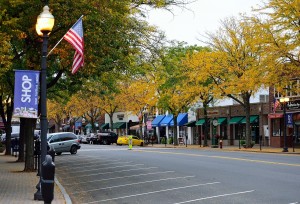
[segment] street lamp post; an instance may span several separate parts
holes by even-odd
[[[46,79],[47,61],[47,56],[48,36],[50,32],[51,32],[54,25],[54,19],[53,15],[49,12],[49,7],[44,5],[43,12],[38,16],[37,20],[36,29],[38,35],[42,36],[43,40],[42,49],[41,72],[40,88],[41,92],[40,98],[41,116],[40,114],[41,134],[41,159],[40,166],[45,160],[45,159],[47,152],[47,132],[48,128],[47,113],[47,83]],[[36,200],[42,200],[41,190],[40,187],[34,196]],[[40,176],[40,181],[39,184],[41,182],[41,178]],[[42,174],[39,175],[41,176]]]
[[[283,105],[283,122],[284,122],[283,126],[283,130],[284,144],[282,152],[288,152],[287,142],[287,138],[285,137],[287,137],[286,128],[287,124],[285,123],[287,123],[286,118],[286,110],[287,102],[289,102],[289,98],[285,97],[284,98],[280,98],[280,101]]]

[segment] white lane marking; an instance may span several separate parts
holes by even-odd
[[[291,204],[298,204],[298,202],[293,202],[295,203],[288,203]]]
[[[94,201],[86,203],[86,204],[93,203],[99,203],[109,201],[122,199],[127,198],[140,196],[145,195],[151,194],[164,192],[176,190],[190,188],[199,186],[203,186],[217,184],[221,183],[219,182],[213,182],[211,183],[197,184],[195,185],[185,186],[173,188],[167,189],[156,191],[149,192],[145,193],[142,193],[131,195],[119,197],[108,199],[98,201]]]
[[[75,194],[83,192],[89,192],[103,190],[109,189],[122,187],[136,185],[140,184],[151,183],[155,182],[171,180],[182,179],[196,177],[194,176],[186,176],[184,177],[180,177],[166,178],[162,179],[152,180],[147,181],[139,182],[132,183],[119,185],[107,187],[100,188],[96,189],[88,190],[73,192],[72,194]]]
[[[87,168],[97,166],[100,164],[95,164],[95,162],[93,162],[92,165],[90,165],[82,164],[81,166],[73,167],[72,168],[72,172],[74,169]],[[129,162],[114,162],[105,164],[101,164],[101,166],[106,166],[110,165],[121,164],[132,163],[132,161],[127,161]],[[62,171],[61,169],[60,171]],[[68,173],[69,175],[69,172]]]
[[[81,170],[73,171],[72,169],[72,172],[64,173],[67,174],[74,173],[78,173],[78,172],[80,173],[92,171],[99,170],[113,169],[118,168],[126,167],[141,166],[146,164],[129,164],[127,165],[117,166],[111,167],[97,168],[93,169]]]
[[[176,204],[180,204],[193,202],[198,201],[210,199],[215,198],[229,196],[241,194],[250,193],[256,191],[254,190],[248,190],[250,191],[237,192],[235,193],[225,194],[213,196],[201,198],[187,201],[180,202],[178,203],[173,203]]]
[[[75,160],[78,164],[78,160],[84,160],[81,162],[86,162],[87,160],[90,161],[90,159],[95,159],[97,161],[121,161],[119,160],[112,160],[109,158],[101,158],[93,156],[86,156],[82,157],[77,157],[73,158],[69,157],[68,158],[64,157],[61,158],[55,157],[55,163],[60,164],[70,163],[74,163]],[[63,159],[68,159],[66,160],[61,160]]]
[[[162,172],[154,172],[141,174],[131,175],[129,176],[115,177],[103,179],[94,180],[82,182],[80,182],[69,184],[64,184],[65,186],[69,185],[73,185],[82,184],[94,182],[104,181],[117,179],[128,178],[143,176],[151,175],[160,174],[169,173],[173,173],[176,171],[166,171]],[[156,168],[158,167],[154,167],[152,168]],[[143,169],[142,167],[141,169]]]
[[[122,160],[102,160],[104,161],[95,160],[95,161],[86,162],[78,163],[78,160],[77,163],[71,165],[73,166],[71,167],[76,167],[81,166],[88,164],[95,164],[97,162],[103,162],[103,161],[107,162],[118,162]],[[63,162],[59,163],[55,162],[55,164],[61,165],[59,164],[64,164],[67,162]],[[64,169],[69,169],[70,167],[66,167],[62,166],[64,167],[58,167],[62,169],[66,168]],[[74,163],[74,161],[71,161],[72,164],[72,162]]]
[[[93,176],[97,175],[110,174],[121,172],[135,171],[138,170],[145,170],[157,168],[159,167],[148,167],[146,168],[142,168],[128,169],[122,170],[111,172],[103,172],[92,174],[84,175],[80,176],[76,176],[76,178],[82,177]],[[71,178],[73,179],[73,177],[68,177]],[[65,184],[63,185],[67,185],[69,184]],[[69,178],[64,177],[67,179]]]

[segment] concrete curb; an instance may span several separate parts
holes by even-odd
[[[72,204],[72,202],[69,196],[64,188],[60,183],[56,177],[55,178],[55,182],[56,184],[59,188],[64,197],[65,201],[66,204]]]

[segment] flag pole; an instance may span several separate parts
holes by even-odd
[[[47,57],[48,57],[57,46],[63,39],[65,35],[56,43],[56,45],[48,52]],[[84,15],[82,15],[73,25],[71,28],[81,19],[82,19]]]

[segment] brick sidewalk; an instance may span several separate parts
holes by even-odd
[[[34,201],[34,193],[37,191],[36,186],[40,178],[37,176],[37,172],[23,172],[24,166],[24,162],[16,162],[17,158],[13,156],[6,155],[0,154],[0,203],[11,204],[24,204],[39,203],[43,203],[43,201]],[[60,189],[55,183],[54,195],[54,199],[51,204],[64,204],[66,203],[63,195],[60,190]]]

